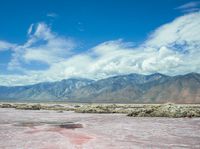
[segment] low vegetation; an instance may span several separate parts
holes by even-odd
[[[139,117],[171,117],[175,118],[186,117],[200,117],[200,107],[199,105],[194,106],[190,105],[185,105],[167,104],[163,104],[161,105],[154,105],[152,106],[146,105],[142,108],[139,108],[134,110],[129,113],[128,112],[128,116]]]
[[[12,108],[24,110],[55,110],[59,112],[66,111],[74,111],[78,113],[120,113],[127,114],[127,116],[136,117],[171,117],[175,118],[184,117],[200,117],[200,105],[196,104],[192,105],[193,104],[183,104],[185,105],[168,103],[166,104],[46,104],[20,103],[22,104],[16,103],[2,103],[1,105],[0,103],[0,108]]]
[[[64,111],[73,111],[75,110],[75,106],[68,105],[64,104],[41,104],[25,103],[2,103],[4,104],[0,104],[0,108],[13,108],[23,110],[50,110],[61,111],[59,112]]]
[[[82,113],[128,113],[132,111],[133,109],[137,108],[141,108],[142,106],[143,105],[131,104],[92,104],[88,105],[84,105],[80,107],[75,109],[75,112]]]

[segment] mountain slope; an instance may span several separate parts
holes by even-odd
[[[109,101],[118,102],[134,102],[139,101],[137,102],[142,102],[144,101],[140,101],[142,96],[143,96],[144,92],[149,89],[149,87],[162,83],[168,80],[170,77],[160,74],[144,75],[134,74],[131,74],[127,75],[122,75],[108,78],[97,81],[96,81],[73,92],[73,96],[74,98],[78,97],[78,99],[90,100],[98,102],[111,102]]]
[[[75,89],[77,89],[83,86],[87,85],[92,82],[92,80],[84,79],[66,79],[68,80],[64,80],[56,82],[49,82],[41,83],[33,85],[25,86],[7,87],[1,86],[0,89],[0,99],[5,99],[26,100],[62,100],[63,94],[68,95]]]
[[[135,103],[143,103],[147,102],[154,103],[166,102],[187,103],[200,103],[200,74],[196,73],[192,73],[184,75],[174,76],[167,76],[162,74],[156,73],[157,74],[148,75],[132,74],[115,76],[95,81],[86,79],[68,79],[56,82],[49,82],[26,86],[10,87],[0,86],[0,100],[37,100],[41,101],[58,100],[70,101],[79,102],[106,102]]]
[[[174,77],[162,84],[156,85],[158,86],[153,86],[144,96],[144,97],[149,98],[156,102],[162,102],[171,101],[179,103],[200,103],[200,75],[195,73],[189,73],[191,74],[176,76]]]

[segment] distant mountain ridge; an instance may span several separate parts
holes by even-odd
[[[169,76],[157,73],[149,75],[133,74],[115,76],[95,81],[93,80],[78,78],[73,78],[55,82],[46,82],[33,85],[21,86],[12,87],[0,86],[0,100],[30,101],[57,101],[84,102],[98,102],[129,103],[162,103],[166,102],[185,103],[200,103],[200,74],[196,73],[190,73],[185,75]]]

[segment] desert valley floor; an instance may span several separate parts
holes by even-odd
[[[61,112],[57,111],[39,110],[20,110],[8,108],[0,108],[0,148],[3,149],[100,149],[104,148],[108,149],[155,148],[196,148],[200,148],[200,118],[161,118],[151,117],[147,118],[143,117],[128,117],[123,114],[107,114],[75,113],[71,111],[65,111]]]

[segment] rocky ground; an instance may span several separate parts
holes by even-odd
[[[155,148],[195,148],[200,148],[200,118],[176,118],[142,117],[129,117],[124,114],[105,114],[83,113],[76,113],[72,111],[36,110],[25,110],[9,108],[0,108],[0,148],[3,149],[100,149],[104,148],[109,149]]]

